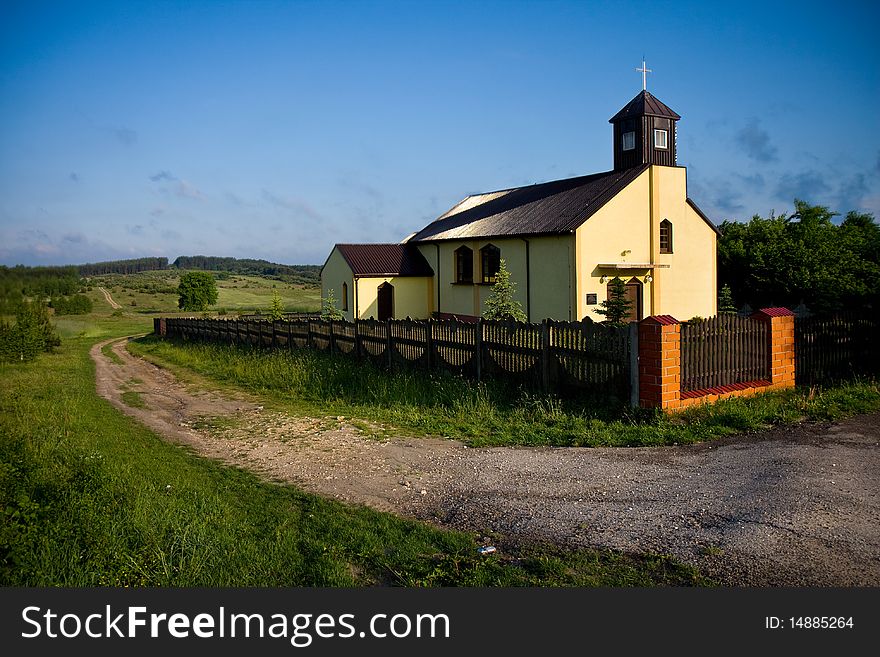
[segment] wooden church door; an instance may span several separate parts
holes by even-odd
[[[394,288],[390,283],[386,282],[379,286],[377,292],[378,314],[378,320],[383,321],[393,318],[393,294]]]
[[[627,322],[639,321],[643,318],[642,311],[642,283],[634,277],[625,286],[625,298],[631,303],[629,315]]]

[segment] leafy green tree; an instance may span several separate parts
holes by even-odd
[[[489,296],[486,300],[483,315],[484,319],[511,319],[522,322],[527,322],[527,317],[520,303],[513,298],[516,287],[516,284],[512,281],[504,259],[501,259],[499,265],[495,283]]]
[[[341,320],[345,318],[342,313],[336,306],[337,302],[333,288],[329,288],[327,294],[327,298],[322,298],[322,307],[321,318],[327,320]]]
[[[719,282],[730,286],[734,297],[754,307],[785,306],[792,308],[802,302],[816,312],[876,307],[880,301],[880,229],[870,214],[850,212],[839,226],[832,221],[836,214],[823,206],[815,206],[795,199],[795,213],[765,218],[755,216],[749,223],[723,222],[721,226],[722,236],[718,244]]]
[[[268,315],[272,321],[277,321],[283,319],[285,310],[281,298],[276,289],[273,288],[273,295],[270,307],[268,311]]]
[[[50,321],[48,311],[44,302],[21,302],[16,312],[16,320],[14,324],[0,322],[0,360],[9,361],[27,361],[32,360],[41,352],[51,352],[55,347],[60,345],[61,341]]]
[[[618,276],[610,281],[608,289],[608,298],[600,303],[600,308],[595,311],[605,317],[604,323],[610,326],[619,327],[627,325],[633,304],[627,297],[625,284]]]
[[[737,311],[733,298],[731,289],[729,285],[725,284],[722,287],[718,297],[718,310],[719,314],[735,314]]]
[[[211,274],[205,272],[197,271],[195,272],[188,272],[182,275],[177,290],[179,297],[178,307],[186,311],[203,311],[218,301],[218,292],[215,280]]]

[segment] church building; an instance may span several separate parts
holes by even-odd
[[[516,286],[515,295],[532,323],[549,318],[560,320],[605,319],[596,311],[608,294],[609,281],[619,276],[632,302],[631,320],[638,320],[651,315],[670,315],[683,319],[716,315],[716,242],[719,231],[687,194],[686,168],[676,165],[676,132],[679,115],[644,89],[610,119],[613,132],[613,169],[605,172],[468,196],[403,242],[395,244],[336,244],[322,268],[322,297],[331,289],[345,318],[475,318],[481,315],[503,258]]]

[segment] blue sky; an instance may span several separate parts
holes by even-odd
[[[636,69],[645,54],[649,66],[648,89],[678,113],[679,164],[688,167],[689,194],[716,223],[790,211],[795,197],[845,213],[853,208],[880,216],[880,89],[877,3],[863,2],[295,2],[6,2],[0,3],[0,264],[72,264],[141,256],[215,255],[261,258],[284,263],[322,263],[335,242],[399,241],[471,193],[609,170],[612,165],[610,117],[642,89]]]

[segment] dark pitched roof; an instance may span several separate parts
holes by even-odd
[[[356,276],[433,276],[434,272],[426,260],[414,245],[395,243],[389,244],[380,243],[376,244],[337,244],[336,247]]]
[[[721,232],[719,228],[711,221],[695,203],[693,200],[688,197],[686,200],[687,204],[713,229],[720,238]]]
[[[650,166],[646,164],[621,171],[614,171],[562,180],[554,181],[467,197],[449,211],[414,235],[409,242],[441,240],[483,238],[518,235],[558,234],[570,232],[579,226]]]
[[[681,117],[666,105],[644,89],[636,96],[613,117],[608,121],[613,123],[619,120],[647,115],[652,116],[667,117],[678,121]]]

